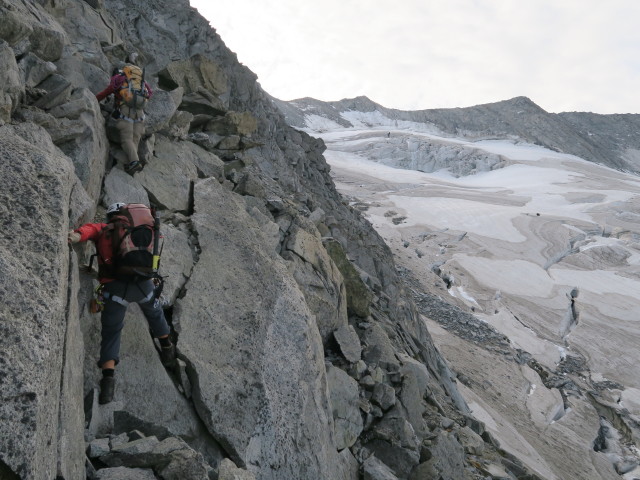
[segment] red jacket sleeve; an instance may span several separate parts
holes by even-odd
[[[105,98],[111,94],[117,93],[122,85],[123,81],[123,77],[120,73],[111,77],[109,85],[102,91],[96,94],[97,101],[101,101]]]
[[[81,237],[80,241],[84,242],[89,240],[96,241],[98,238],[101,232],[108,224],[102,223],[89,223],[83,225],[74,231],[80,233]]]

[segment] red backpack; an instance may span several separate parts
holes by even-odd
[[[149,278],[154,277],[157,271],[159,259],[158,249],[159,231],[159,219],[150,208],[142,204],[129,204],[122,207],[109,218],[108,224],[101,233],[105,238],[105,242],[111,246],[112,258],[111,265],[101,261],[98,272],[100,277],[114,278],[131,277],[135,276]]]

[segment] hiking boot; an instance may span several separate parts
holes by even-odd
[[[124,167],[126,172],[130,174],[134,174],[136,172],[141,171],[143,167],[141,163],[138,161],[134,161],[129,163]]]
[[[104,376],[100,382],[100,392],[98,400],[100,405],[109,404],[113,399],[114,392],[115,388],[115,378],[111,376]]]
[[[175,359],[176,355],[175,346],[172,344],[168,346],[161,346],[160,352],[161,362],[164,367],[173,367],[175,363]]]

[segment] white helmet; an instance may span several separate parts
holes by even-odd
[[[107,218],[116,213],[119,212],[120,209],[126,205],[127,204],[120,202],[119,202],[111,204],[108,208],[106,213],[107,217]]]

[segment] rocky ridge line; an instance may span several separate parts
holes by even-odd
[[[291,125],[300,128],[309,128],[307,117],[313,115],[328,119],[344,127],[355,126],[348,114],[360,112],[377,114],[391,128],[401,121],[414,122],[431,126],[433,130],[447,136],[464,137],[471,140],[502,139],[506,138],[542,146],[627,172],[640,173],[640,141],[635,133],[640,126],[640,115],[634,114],[601,115],[587,112],[567,112],[556,114],[548,113],[526,97],[518,97],[503,101],[463,108],[435,109],[412,111],[404,111],[383,107],[364,96],[332,102],[323,102],[307,97],[286,102],[274,99]]]

